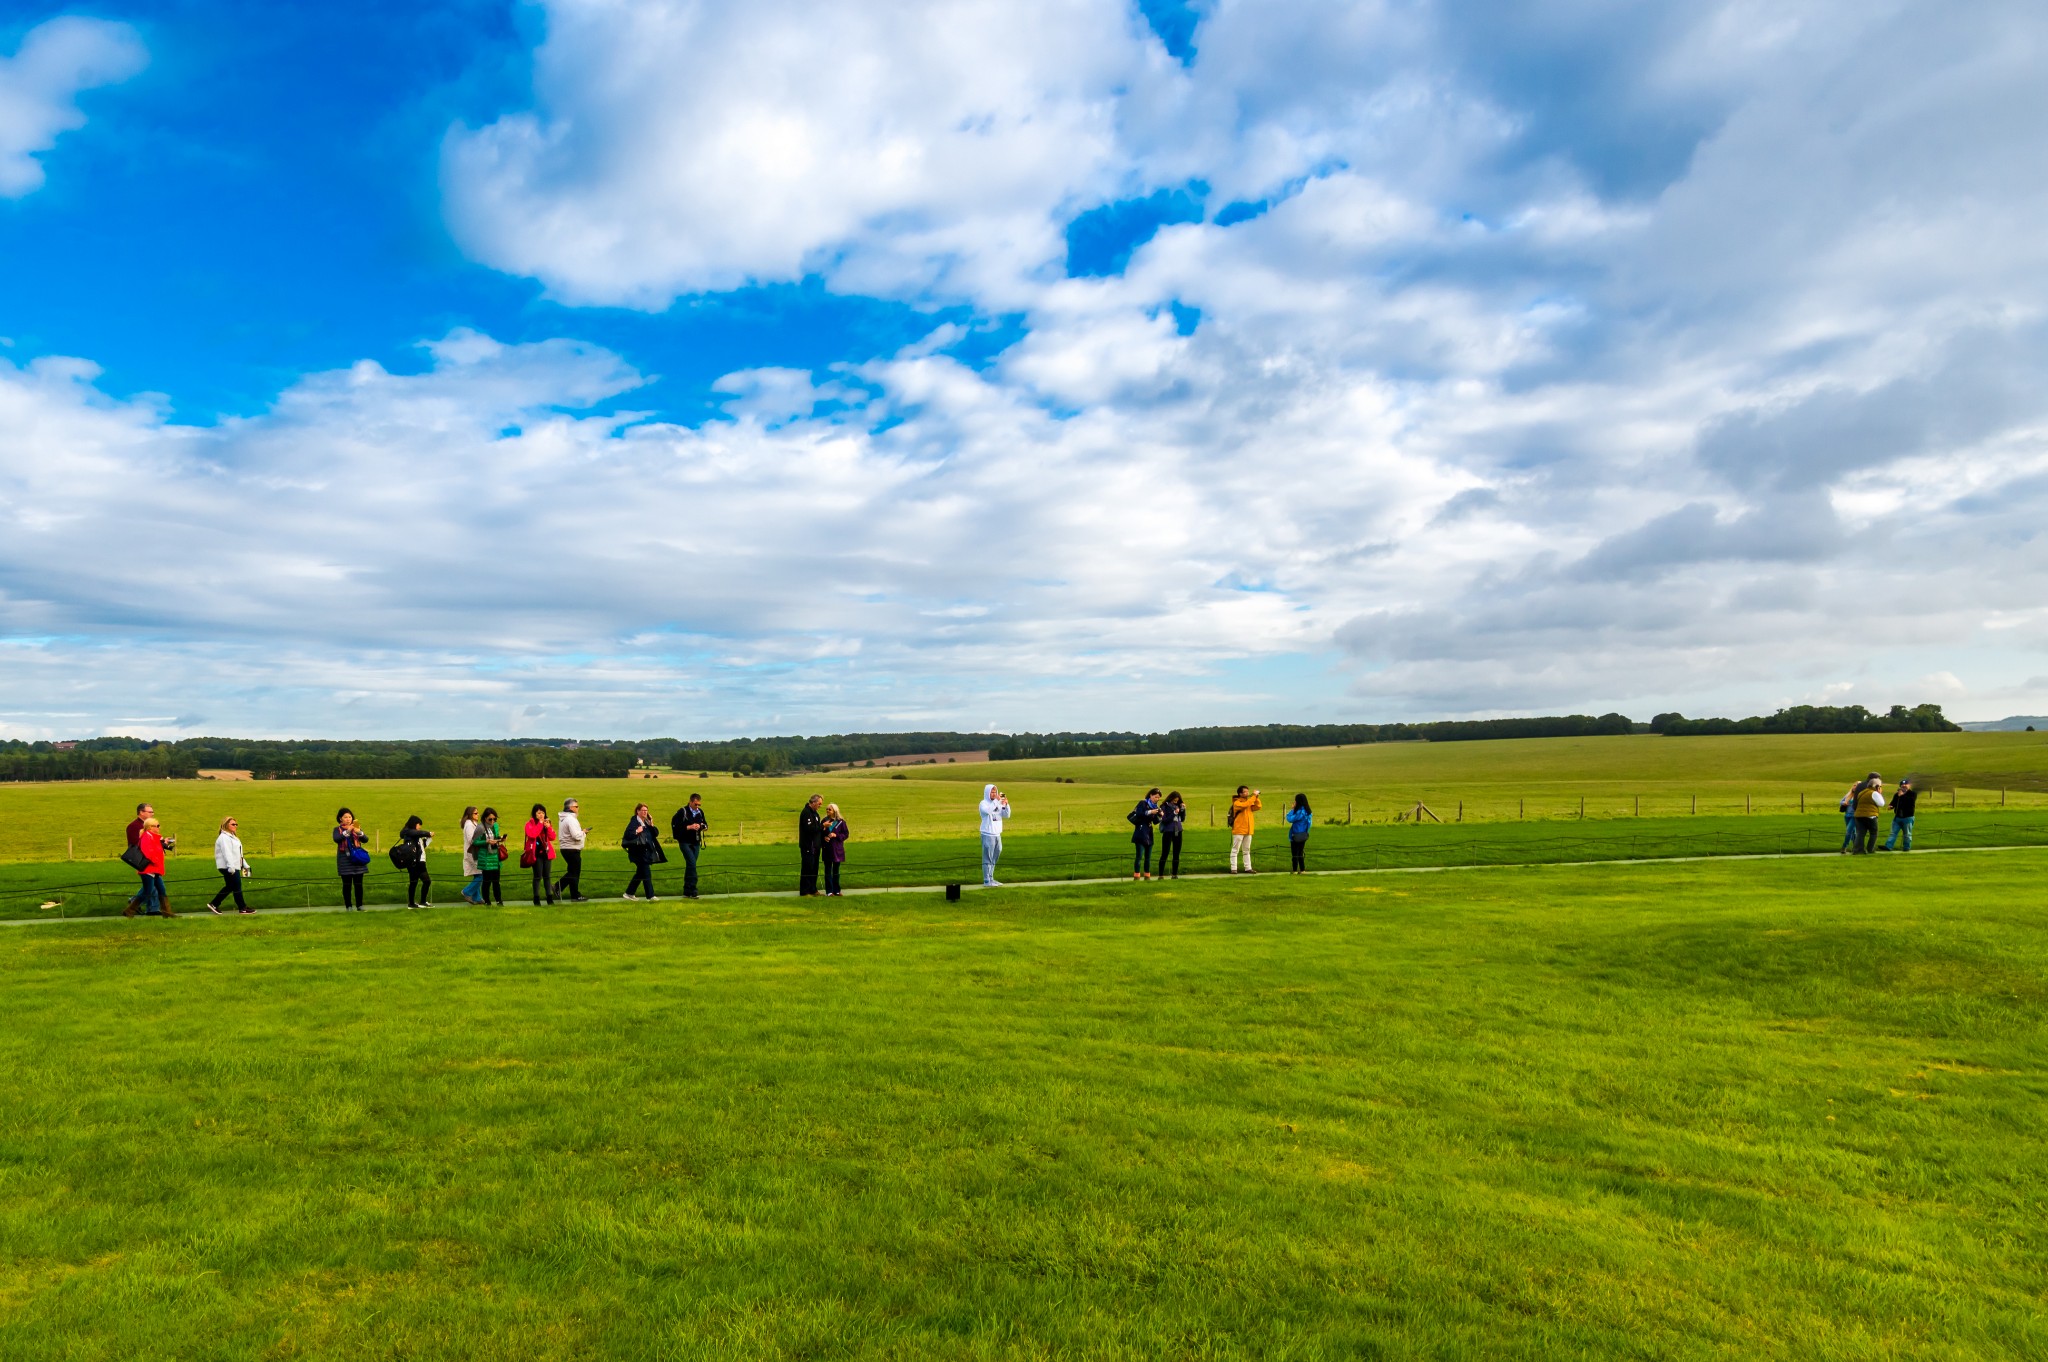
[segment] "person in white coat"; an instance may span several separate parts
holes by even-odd
[[[239,914],[250,914],[255,911],[248,907],[243,896],[242,879],[249,869],[242,841],[239,837],[237,819],[230,817],[223,820],[214,847],[215,863],[223,878],[223,887],[215,893],[208,906],[213,914],[220,915],[222,904],[231,894]]]
[[[478,824],[478,806],[466,806],[461,819],[462,873],[471,878],[459,895],[474,906],[482,903],[479,893],[482,882],[482,874],[475,857],[473,842]]]
[[[580,890],[581,859],[587,840],[587,834],[580,822],[578,801],[572,798],[565,800],[558,822],[557,846],[563,865],[563,874],[555,886],[557,894],[571,901],[582,902],[587,900]]]
[[[985,786],[984,796],[979,805],[984,887],[1002,887],[994,877],[996,866],[1001,854],[1003,824],[1011,815],[1009,800],[992,782]]]

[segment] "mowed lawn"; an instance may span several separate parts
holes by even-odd
[[[894,895],[817,907],[774,901],[23,926],[0,935],[0,1355],[9,1358],[1363,1357],[2036,1357],[2048,1355],[2048,1029],[2048,851],[1928,857],[1478,871],[1008,891],[965,899]]]

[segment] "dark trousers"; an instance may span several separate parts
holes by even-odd
[[[698,896],[698,860],[701,850],[701,843],[685,841],[678,845],[685,859],[685,869],[684,896],[693,898]]]
[[[625,891],[626,897],[632,897],[636,887],[644,887],[646,898],[651,899],[655,897],[652,875],[652,863],[636,863],[634,872]]]
[[[1874,816],[1866,817],[1858,816],[1855,821],[1856,841],[1855,854],[1869,854],[1875,850],[1879,818]]]
[[[1295,871],[1305,871],[1305,851],[1307,838],[1301,839],[1290,839],[1291,869]]]
[[[555,896],[552,878],[552,866],[550,861],[537,858],[533,866],[531,878],[532,902],[537,906],[544,900],[549,903],[554,903]]]
[[[432,879],[423,858],[408,865],[408,885],[407,894],[409,907],[416,907],[430,902]]]
[[[842,863],[828,857],[823,860],[824,888],[826,893],[835,895],[841,893],[841,879]]]
[[[1158,852],[1158,869],[1161,876],[1168,875],[1169,858],[1171,862],[1171,874],[1177,878],[1183,839],[1183,834],[1175,832],[1165,832],[1160,834]]]
[[[1153,845],[1148,843],[1134,843],[1134,852],[1133,873],[1150,873],[1152,861]]]
[[[222,870],[223,886],[210,901],[210,907],[218,908],[231,894],[238,910],[246,910],[241,883],[241,875],[239,871]]]
[[[582,853],[580,849],[561,849],[560,854],[563,867],[563,872],[557,884],[557,888],[560,894],[568,898],[581,897],[580,880]]]
[[[358,874],[341,876],[343,895],[343,906],[345,910],[349,908],[361,909],[363,905],[363,890],[365,875]]]
[[[820,850],[812,848],[801,849],[801,864],[799,889],[800,895],[815,895],[818,891]]]
[[[494,903],[503,907],[501,868],[486,869],[481,872],[482,883],[479,888],[479,896],[482,903]]]

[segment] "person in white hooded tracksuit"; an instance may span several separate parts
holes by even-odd
[[[1001,855],[1003,822],[1011,816],[1010,803],[994,784],[987,784],[979,804],[984,882],[984,887],[1001,887],[994,877],[995,868]]]

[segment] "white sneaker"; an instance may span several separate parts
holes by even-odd
[[[1002,883],[994,880],[986,880],[983,887],[987,888],[1004,887]]]

